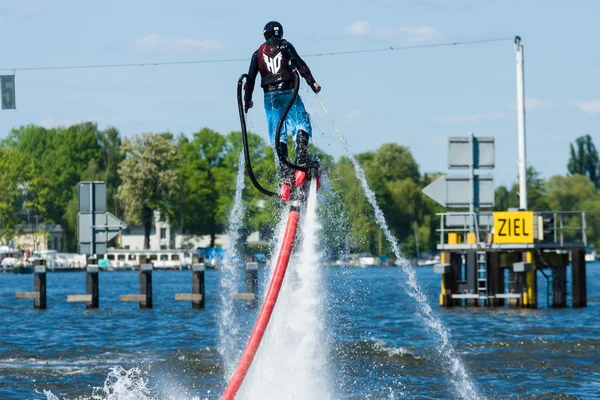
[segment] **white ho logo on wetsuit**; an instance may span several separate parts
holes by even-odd
[[[263,58],[265,62],[266,66],[269,71],[270,72],[275,75],[276,74],[280,71],[281,67],[282,59],[282,53],[278,53],[275,57],[270,57],[265,54],[263,54]]]

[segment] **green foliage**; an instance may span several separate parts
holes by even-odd
[[[528,209],[534,211],[587,211],[587,235],[589,243],[600,246],[600,217],[600,193],[588,176],[581,174],[572,174],[568,176],[556,175],[545,181],[534,168],[530,167],[528,171]],[[519,207],[518,184],[514,184],[509,192],[503,185],[496,189],[496,210],[503,210]],[[581,220],[580,215],[572,216],[563,215],[563,226],[577,229],[565,232],[565,240],[574,238],[580,234]]]
[[[421,177],[418,165],[407,148],[396,144],[384,144],[375,152],[369,152],[355,155],[364,170],[369,186],[375,194],[377,201],[385,216],[392,233],[400,240],[405,254],[412,256],[416,255],[417,237],[420,250],[427,250],[432,248],[437,240],[435,230],[440,221],[434,213],[440,211],[435,203],[426,199],[420,190],[434,179],[429,175]],[[338,203],[343,204],[345,212],[338,217],[341,228],[347,241],[347,247],[353,251],[366,251],[376,254],[384,253],[389,254],[389,244],[383,239],[380,231],[375,222],[372,208],[368,203],[361,186],[355,175],[354,168],[349,159],[343,157],[334,165],[332,173],[332,185],[338,193]]]
[[[77,182],[87,180],[98,180],[107,182],[107,205],[118,206],[116,214],[131,224],[140,223],[146,227],[146,247],[155,209],[176,226],[181,226],[188,236],[210,235],[214,244],[215,236],[226,231],[227,221],[234,199],[236,174],[242,151],[241,132],[231,132],[227,136],[205,128],[188,137],[169,133],[144,133],[124,141],[115,127],[100,131],[95,124],[87,122],[70,126],[47,129],[33,124],[13,129],[0,147],[0,184],[3,188],[0,198],[0,241],[8,241],[15,233],[15,228],[28,218],[41,217],[44,223],[59,223],[65,228],[69,250],[75,249],[77,220]],[[435,180],[439,174],[421,174],[409,148],[388,142],[376,150],[356,155],[392,231],[401,243],[404,253],[410,256],[416,255],[417,245],[420,251],[433,250],[438,242],[439,213],[446,210],[422,194],[421,190]],[[389,246],[382,236],[350,160],[344,156],[337,160],[310,143],[310,155],[319,161],[323,171],[319,212],[322,228],[321,250],[334,259],[350,251],[368,251],[374,254],[390,254]],[[588,239],[600,246],[599,156],[591,137],[587,135],[579,138],[570,147],[569,176],[553,176],[546,181],[533,167],[527,169],[528,191],[528,208],[537,211],[588,211]],[[242,238],[257,230],[263,238],[273,234],[282,206],[278,200],[267,198],[256,190],[245,173],[243,197],[245,209]],[[256,177],[263,186],[276,192],[279,182],[273,148],[256,134],[249,134],[250,157]],[[519,207],[518,184],[496,188],[496,211]],[[566,225],[575,225],[577,220],[564,220]],[[290,158],[294,159],[294,146],[290,145]]]
[[[527,201],[528,209],[536,211],[546,211],[550,210],[547,200],[546,191],[547,191],[546,182],[535,168],[531,166],[527,168]],[[510,192],[506,187],[502,185],[495,189],[495,205],[494,210],[499,211],[505,211],[511,208],[518,208],[520,204],[519,191],[519,183],[512,184]]]
[[[577,138],[574,145],[570,143],[570,157],[567,168],[570,174],[573,175],[578,174],[587,176],[595,186],[596,188],[600,188],[600,159],[596,148],[590,135],[586,135]]]
[[[227,220],[228,210],[235,191],[235,169],[226,162],[232,162],[228,157],[231,147],[226,138],[220,134],[207,128],[205,128],[194,134],[192,140],[180,142],[182,160],[179,168],[182,188],[182,197],[180,201],[180,211],[184,232],[191,235],[204,235],[209,234],[211,238],[211,247],[214,247],[215,238],[218,233],[222,232]]]
[[[155,210],[160,211],[161,215],[166,216],[169,220],[174,221],[174,212],[176,208],[178,191],[180,187],[179,172],[179,163],[180,157],[177,145],[168,134],[143,133],[123,142],[121,148],[121,153],[124,157],[119,166],[118,172],[121,179],[121,183],[118,188],[118,197],[124,206],[126,219],[131,223],[140,223],[144,225],[145,231],[145,240],[144,247],[149,249],[149,237]]]
[[[600,215],[600,194],[591,180],[586,176],[578,174],[568,176],[554,176],[549,179],[547,185],[548,203],[552,211],[585,211],[589,213],[586,219],[588,241],[598,247],[600,246],[600,220],[597,215]],[[563,218],[563,224],[568,227],[577,228],[581,228],[581,221],[579,216]],[[571,233],[575,236],[580,234],[576,231],[572,231],[565,234]]]
[[[16,227],[22,222],[21,217],[26,219],[27,215],[45,213],[47,206],[46,202],[49,192],[48,182],[38,175],[34,163],[28,160],[20,150],[0,148],[0,185],[1,189],[0,194],[0,242],[7,243],[16,233]]]
[[[22,155],[21,163],[31,163],[35,171],[35,179],[43,183],[48,189],[43,199],[44,207],[32,212],[46,223],[56,223],[64,226],[67,238],[67,248],[72,251],[76,245],[76,225],[77,203],[73,201],[76,185],[82,179],[82,175],[92,164],[96,165],[98,170],[107,171],[111,169],[110,162],[106,162],[107,158],[114,158],[114,152],[118,153],[118,146],[107,147],[111,142],[119,144],[118,132],[112,128],[105,131],[99,131],[96,124],[89,122],[69,126],[49,129],[33,125],[23,126],[12,130],[3,142],[3,148],[19,151]],[[110,174],[99,173],[94,179],[106,180],[108,187],[116,188],[118,184],[114,172]],[[107,140],[101,140],[105,136]]]

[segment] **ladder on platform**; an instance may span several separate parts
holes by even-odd
[[[482,305],[487,305],[488,301],[488,287],[487,260],[487,256],[486,252],[477,252],[477,285],[478,293],[480,297],[480,301],[483,300],[484,304]]]

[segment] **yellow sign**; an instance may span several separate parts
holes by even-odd
[[[517,212],[494,212],[494,230],[493,243],[512,244],[534,243],[534,216],[532,211],[519,211]]]

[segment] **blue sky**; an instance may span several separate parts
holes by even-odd
[[[526,50],[527,144],[528,161],[546,176],[566,172],[569,142],[589,132],[600,146],[600,54],[598,50],[600,1],[371,0],[280,2],[222,0],[218,2],[198,1],[26,1],[0,0],[2,46],[0,68],[176,61],[248,57],[261,44],[263,24],[275,18],[283,24],[286,38],[303,54],[521,36]],[[515,60],[514,42],[509,41],[442,48],[304,58],[323,89],[321,97],[355,152],[377,149],[382,143],[395,142],[410,147],[423,172],[447,171],[446,137],[468,135],[495,136],[497,145],[495,179],[497,185],[517,181],[517,142]],[[0,111],[0,137],[4,137],[12,127],[33,123],[49,127],[87,120],[97,121],[101,127],[115,125],[126,137],[143,131],[167,131],[190,134],[206,126],[224,133],[239,129],[235,92],[238,77],[247,70],[248,62],[132,68],[16,72],[17,110]],[[312,115],[316,143],[337,157],[344,153],[315,96],[304,85],[301,94]],[[260,88],[249,117],[251,129],[267,137]]]

